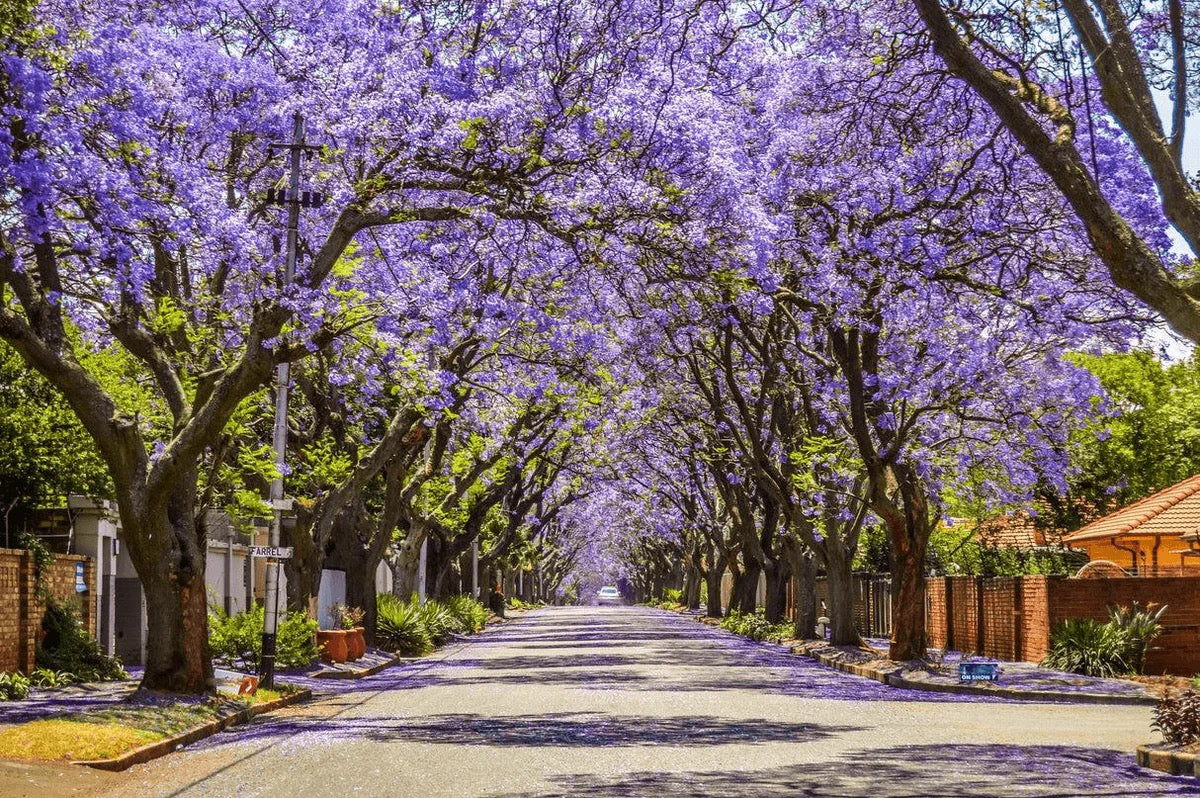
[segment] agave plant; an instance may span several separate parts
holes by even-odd
[[[473,632],[479,629],[487,622],[487,609],[479,602],[466,595],[458,595],[445,600],[444,605],[459,622],[464,632]]]
[[[405,656],[419,656],[431,650],[433,646],[433,641],[421,618],[418,605],[398,598],[390,594],[382,594],[378,597],[377,609],[376,642],[381,647]]]
[[[1109,625],[1125,639],[1125,659],[1133,673],[1142,673],[1146,655],[1152,642],[1161,632],[1160,619],[1167,609],[1167,605],[1163,605],[1155,610],[1152,602],[1143,610],[1135,600],[1130,607],[1109,607]]]
[[[414,600],[409,603],[415,610],[424,627],[435,644],[440,645],[449,641],[452,634],[465,631],[452,613],[440,602],[430,600],[421,605]]]
[[[1125,636],[1110,623],[1104,623],[1091,619],[1072,618],[1061,622],[1051,632],[1050,651],[1042,663],[1045,667],[1089,676],[1110,677],[1127,673],[1131,670],[1127,658],[1127,642]]]

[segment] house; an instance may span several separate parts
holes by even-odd
[[[1144,576],[1200,576],[1200,475],[1196,475],[1095,521],[1064,537],[1063,542],[1070,547],[1086,550],[1091,563],[1110,563],[1129,575]]]
[[[95,589],[87,599],[95,604],[93,614],[97,639],[104,653],[118,655],[127,666],[144,664],[148,617],[144,593],[132,562],[123,544],[120,521],[114,503],[71,495],[66,508],[38,511],[32,521],[32,531],[57,553],[84,555],[95,563]],[[253,539],[235,528],[224,514],[211,511],[206,518],[208,530],[208,549],[206,559],[206,577],[209,604],[231,613],[243,612],[254,601],[261,601],[265,579],[265,561],[250,559],[248,545],[266,545],[266,528],[255,528]]]
[[[45,541],[54,553],[85,555],[95,563],[95,589],[86,599],[94,604],[89,617],[94,618],[96,637],[104,653],[118,655],[126,666],[144,664],[147,630],[147,609],[142,586],[123,543],[121,526],[116,507],[112,502],[71,495],[66,508],[36,511],[30,530]],[[209,605],[234,615],[264,601],[267,560],[250,557],[250,545],[267,545],[268,533],[266,525],[256,525],[250,533],[240,529],[223,513],[210,510],[205,517],[207,548],[205,571]],[[312,608],[324,628],[333,626],[332,605],[346,602],[345,571],[333,566],[322,571],[317,599]],[[383,562],[376,571],[376,587],[379,592],[391,591],[391,571]],[[279,589],[282,601],[286,601],[287,576],[281,568]]]

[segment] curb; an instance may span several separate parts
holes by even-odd
[[[942,684],[910,679],[904,676],[902,666],[883,668],[862,663],[853,663],[844,661],[840,652],[831,654],[794,647],[792,653],[812,659],[822,664],[847,673],[871,679],[896,688],[963,695],[983,695],[1012,700],[1113,705],[1154,706],[1159,703],[1156,697],[1144,695],[1113,695],[1097,693],[1051,691],[1039,691],[1005,687],[978,687],[967,685]]]
[[[203,725],[191,728],[177,735],[136,748],[118,757],[99,760],[77,760],[69,763],[109,771],[122,771],[134,765],[144,763],[168,754],[179,748],[209,737],[231,726],[247,722],[259,715],[311,698],[311,689],[301,689],[277,700],[249,706]]]
[[[393,655],[390,659],[367,668],[351,670],[324,670],[316,671],[306,674],[309,678],[320,679],[355,679],[364,678],[378,673],[403,661],[400,657]]]
[[[821,664],[849,674],[867,678],[895,688],[964,695],[984,695],[1010,700],[1112,705],[1157,706],[1158,698],[1147,695],[1112,695],[1108,694],[1052,691],[1038,691],[1004,687],[989,687],[933,683],[910,679],[903,676],[903,665],[883,668],[866,664],[845,661],[841,652],[835,649],[833,653],[822,653],[819,649],[807,650],[800,646],[791,647],[791,653],[814,660]],[[698,621],[711,627],[720,628],[720,620],[703,616],[693,616]]]
[[[1183,752],[1154,745],[1144,745],[1136,748],[1136,761],[1139,766],[1178,776],[1200,776],[1200,772],[1197,768],[1197,763],[1200,759],[1200,754]]]
[[[427,655],[416,657],[406,657],[394,655],[387,661],[365,668],[353,670],[320,670],[307,673],[305,677],[317,679],[359,679],[377,674],[388,668],[398,665],[405,665],[423,660],[445,646],[439,646]],[[462,635],[453,635],[450,643],[466,642],[485,634],[495,629],[503,627],[506,623],[516,618],[503,618],[498,621],[487,624],[478,631],[472,634]],[[527,611],[520,611],[516,617],[523,615]]]

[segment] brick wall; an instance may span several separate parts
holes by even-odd
[[[975,577],[969,576],[947,577],[949,599],[948,620],[949,624],[948,633],[949,644],[954,650],[975,651],[980,649],[978,633],[979,615],[979,582]]]
[[[1146,663],[1146,673],[1166,672],[1189,676],[1200,671],[1200,577],[1158,577],[1102,580],[1079,580],[1061,579],[1050,582],[1049,621],[1051,625],[1067,618],[1092,618],[1105,621],[1108,617],[1107,608],[1112,605],[1127,606],[1136,600],[1144,607],[1149,603],[1169,605],[1161,620],[1163,632],[1155,641]]]
[[[32,671],[44,607],[36,597],[33,560],[25,550],[0,549],[0,672],[20,671],[27,672]],[[45,580],[51,595],[58,599],[74,600],[78,595],[75,590],[75,562],[84,562],[84,580],[90,591],[82,596],[90,596],[95,587],[94,565],[89,558],[77,555],[56,555],[55,561],[50,567]],[[94,601],[80,601],[81,616],[90,633],[95,634]]]
[[[927,580],[926,594],[927,630],[930,647],[945,648],[947,643],[946,608],[945,604],[946,584],[946,577],[932,577]]]
[[[1031,575],[1018,578],[1021,601],[1021,612],[1020,621],[1022,646],[1019,659],[1024,661],[1039,662],[1048,653],[1049,639],[1049,585],[1052,579],[1044,575]]]
[[[1200,577],[1175,577],[1104,579],[1077,579],[1033,575],[1013,578],[945,577],[929,579],[927,590],[927,629],[931,645],[1008,660],[1039,661],[1047,654],[1052,626],[1068,618],[1108,619],[1108,606],[1128,606],[1135,600],[1142,604],[1169,605],[1162,619],[1163,633],[1155,642],[1146,662],[1146,672],[1191,675],[1200,671]],[[980,600],[982,604],[982,641],[978,632]]]
[[[983,638],[980,650],[994,652],[990,656],[1007,660],[1016,660],[1019,656],[1021,642],[1019,631],[1018,603],[1020,595],[1019,578],[998,578],[981,581],[981,600],[983,611]]]

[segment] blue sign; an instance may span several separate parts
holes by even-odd
[[[999,673],[999,663],[971,662],[969,663],[960,663],[959,668],[959,675],[960,681],[998,681]]]
[[[75,589],[77,593],[86,593],[88,590],[85,580],[85,567],[83,562],[75,562]]]

